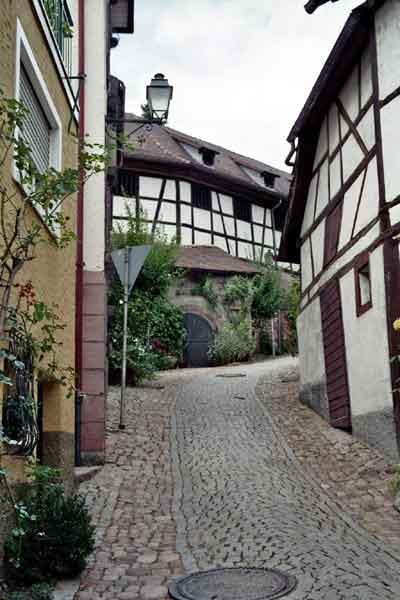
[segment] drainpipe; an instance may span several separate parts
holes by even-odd
[[[84,205],[84,187],[83,182],[84,174],[81,170],[77,201],[77,234],[75,300],[75,369],[78,389],[80,389],[82,384],[82,352],[83,330],[83,231]],[[78,14],[79,26],[79,35],[78,39],[79,53],[79,75],[85,74],[85,0],[79,0]],[[83,80],[81,84],[79,99],[79,148],[81,151],[85,137],[85,81]],[[80,463],[81,409],[81,394],[77,392],[75,402],[75,410],[79,419],[77,417],[75,427],[76,461],[77,467]]]
[[[272,220],[273,236],[273,240],[274,258],[277,256],[276,239],[275,216],[275,212],[281,205],[283,201],[282,197],[281,196],[279,200],[277,203],[272,209]]]

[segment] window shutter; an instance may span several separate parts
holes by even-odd
[[[29,146],[31,150],[31,155],[36,168],[41,172],[49,168],[50,158],[50,136],[51,128],[36,95],[31,83],[25,70],[21,63],[20,80],[20,100],[29,112],[25,118],[22,129],[22,135],[24,140]]]

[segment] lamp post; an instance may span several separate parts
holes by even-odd
[[[169,85],[168,81],[162,73],[156,73],[152,79],[150,85],[147,85],[146,96],[151,116],[151,120],[160,124],[167,120],[168,117],[169,107],[173,94],[173,87]]]

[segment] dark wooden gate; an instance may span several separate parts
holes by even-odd
[[[320,294],[323,339],[329,408],[331,426],[347,430],[351,429],[351,414],[346,361],[344,332],[340,294],[339,281],[335,279]]]
[[[208,355],[209,348],[213,337],[213,331],[207,320],[197,314],[189,313],[184,314],[184,325],[186,332],[186,338],[184,352],[184,361],[186,366],[193,367],[202,367],[210,365],[210,359]]]

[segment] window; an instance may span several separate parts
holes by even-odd
[[[358,261],[358,263],[355,268],[356,303],[356,310],[357,316],[360,316],[372,307],[372,299],[371,282],[369,258],[364,256]]]
[[[192,204],[195,208],[197,208],[209,211],[211,210],[211,190],[201,185],[196,184],[192,184],[191,188],[191,192]]]
[[[214,151],[214,150],[204,147],[203,147],[199,149],[199,153],[201,154],[203,161],[205,165],[210,167],[214,166],[215,158],[218,153],[218,152]]]
[[[128,172],[120,171],[119,176],[118,186],[116,194],[121,196],[134,197],[138,194],[138,177],[133,174]]]
[[[21,64],[20,75],[20,100],[29,112],[29,116],[24,121],[21,131],[22,136],[27,144],[31,148],[33,161],[38,171],[43,172],[50,167],[50,157],[51,127],[37,97],[23,64]]]
[[[275,181],[278,176],[270,172],[266,171],[260,174],[263,176],[265,186],[270,188],[274,188],[275,186]]]
[[[61,121],[41,72],[21,24],[17,18],[15,86],[15,97],[25,105],[29,112],[20,132],[30,147],[32,158],[36,167],[40,171],[44,171],[50,167],[61,170],[62,166],[61,158],[62,140],[62,132]],[[14,162],[13,169],[14,178],[19,182],[20,176]]]
[[[246,199],[238,197],[233,198],[233,207],[234,217],[238,220],[246,221],[247,222],[251,222],[251,205]]]

